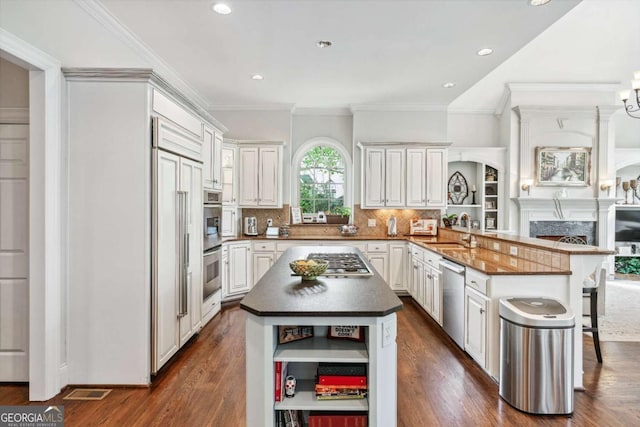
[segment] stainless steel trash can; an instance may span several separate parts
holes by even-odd
[[[554,299],[544,298],[511,297],[500,299],[499,307],[500,323],[500,357],[499,394],[509,404],[522,411],[534,414],[572,414],[574,406],[573,373],[573,354],[575,318],[571,308]]]

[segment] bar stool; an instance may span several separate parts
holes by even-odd
[[[593,283],[593,286],[583,286],[583,296],[589,298],[590,314],[585,316],[590,317],[590,326],[583,325],[583,332],[592,333],[595,350],[598,363],[603,363],[600,346],[597,314],[598,289],[600,285],[605,283],[606,279],[606,270],[601,268],[599,279],[597,282]]]

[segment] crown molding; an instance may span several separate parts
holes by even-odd
[[[214,105],[210,105],[208,108],[209,111],[286,111],[291,113],[295,107],[295,104],[282,103],[280,104],[244,104]]]
[[[483,115],[490,114],[495,114],[495,109],[484,107],[454,107],[447,110],[448,114],[463,115],[468,115],[483,114]]]
[[[14,108],[4,107],[0,109],[0,124],[29,124],[29,108],[26,107],[22,108]]]
[[[447,105],[425,104],[351,104],[350,107],[351,112],[411,112],[415,111],[430,112],[447,112]]]
[[[342,108],[338,107],[334,108],[325,108],[303,107],[295,107],[291,113],[295,115],[322,116],[353,116],[352,111],[348,108]]]
[[[153,70],[159,74],[165,76],[166,80],[201,106],[200,109],[208,109],[209,103],[178,74],[178,72],[167,63],[119,20],[98,0],[74,0],[75,3],[105,28],[117,37],[152,66]]]
[[[579,92],[583,91],[600,92],[615,92],[619,89],[620,82],[582,82],[578,83],[560,82],[552,82],[546,83],[538,82],[534,83],[518,82],[506,83],[509,92],[520,91],[558,92]]]

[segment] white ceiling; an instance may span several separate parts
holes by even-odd
[[[314,108],[342,108],[353,105],[445,106],[480,80],[578,4],[580,0],[556,0],[543,7],[533,7],[523,0],[227,0],[234,12],[224,17],[211,11],[212,0],[101,0],[106,9],[180,76],[209,104],[209,108],[266,108],[279,105]],[[493,47],[494,55],[478,57],[475,52],[482,47]],[[331,40],[334,45],[328,49],[319,49],[314,44],[319,40]],[[250,78],[255,72],[264,75],[264,81],[255,81]],[[450,81],[457,83],[453,89],[446,89],[441,86]]]

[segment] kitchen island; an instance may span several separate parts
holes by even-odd
[[[335,253],[360,253],[357,248],[341,246],[324,246],[320,249],[315,247],[295,247],[288,249],[241,301],[241,307],[248,312],[246,324],[246,411],[248,426],[274,426],[277,410],[328,411],[356,411],[367,414],[369,426],[396,426],[396,409],[397,359],[396,336],[397,329],[396,312],[402,309],[402,302],[362,255],[364,262],[373,274],[369,276],[320,277],[315,281],[302,281],[300,277],[292,276],[289,261],[305,258],[312,252]],[[314,378],[318,362],[366,363],[368,392],[366,399],[320,401],[315,399]],[[287,362],[289,371],[298,380],[295,397],[275,402],[275,367],[277,362]],[[313,326],[314,336],[303,340],[279,344],[278,327],[288,325]],[[329,326],[361,326],[365,337],[364,342],[326,337]]]

